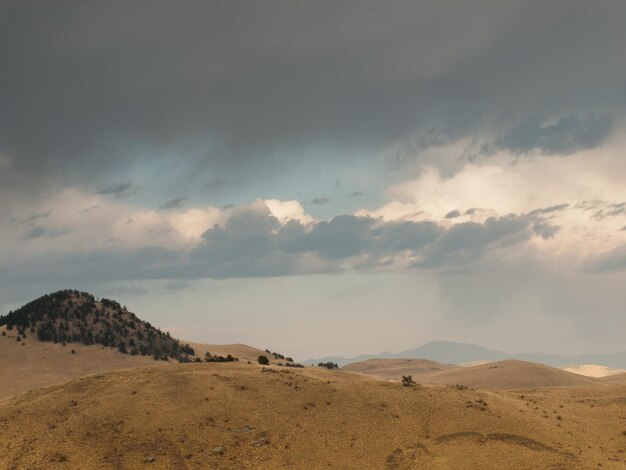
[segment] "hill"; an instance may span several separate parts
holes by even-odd
[[[321,368],[289,369],[239,363],[184,364],[124,370],[89,376],[68,383],[34,391],[0,401],[0,468],[181,469],[301,468],[382,469],[512,469],[549,468],[553,469],[624,468],[626,447],[624,388],[619,386],[518,392],[485,392],[449,387],[404,387],[398,384]]]
[[[420,360],[373,359],[363,362],[350,364],[341,369],[360,373],[378,378],[400,380],[403,375],[412,375],[414,380],[419,383],[443,385],[462,385],[474,388],[498,390],[544,387],[596,386],[602,383],[595,379],[572,373],[540,364],[515,360],[508,360],[482,364],[470,367],[463,367],[440,364],[432,361]]]
[[[452,370],[459,369],[459,366],[447,364],[443,364],[433,361],[422,359],[368,359],[368,360],[347,365],[342,368],[343,370],[360,373],[381,379],[394,379],[399,380],[402,376],[411,375],[417,381],[424,382],[425,377],[447,370]]]
[[[186,344],[182,344],[176,339],[147,322],[140,320],[137,316],[115,301],[107,299],[96,300],[93,295],[75,290],[64,290],[45,295],[0,318],[0,326],[6,326],[7,331],[17,330],[17,340],[33,335],[40,341],[59,343],[81,343],[85,345],[98,345],[117,348],[120,353],[134,355],[151,356],[155,359],[189,361],[194,354],[193,348]]]
[[[350,358],[334,356],[305,360],[304,364],[316,364],[320,362],[334,362],[341,366],[374,358],[386,358],[390,359],[409,358],[424,358],[443,363],[460,365],[470,363],[491,362],[512,359],[541,363],[555,367],[562,367],[574,365],[592,364],[621,369],[626,369],[626,352],[572,355],[572,356],[541,353],[526,353],[510,354],[500,351],[490,349],[474,344],[445,341],[433,341],[416,348],[395,353],[385,352],[378,354],[365,354]]]
[[[484,389],[519,389],[543,387],[570,387],[575,386],[582,387],[597,386],[600,382],[595,379],[583,376],[541,364],[524,361],[512,360],[506,360],[441,372],[428,378],[428,383],[446,385],[462,384],[470,387]]]

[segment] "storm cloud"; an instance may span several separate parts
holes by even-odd
[[[110,175],[120,175],[139,164],[165,165],[171,158],[184,162],[180,177],[193,178],[201,167],[223,174],[242,171],[251,178],[265,165],[289,164],[289,156],[295,149],[325,147],[349,156],[367,149],[368,156],[383,152],[390,144],[434,133],[451,140],[470,133],[500,134],[496,144],[517,153],[537,150],[548,155],[596,146],[610,133],[613,120],[610,113],[623,113],[624,91],[626,30],[622,27],[626,6],[621,2],[568,2],[566,13],[559,2],[504,1],[494,8],[492,2],[302,2],[173,2],[145,0],[97,2],[69,1],[31,5],[18,1],[3,2],[0,8],[0,50],[4,72],[0,76],[0,153],[11,159],[11,169],[34,178],[52,174],[75,182],[86,176],[102,182]]]

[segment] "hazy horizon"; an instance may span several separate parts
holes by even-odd
[[[626,320],[626,49],[626,2],[499,2],[339,2],[194,2],[181,9],[178,3],[156,1],[64,2],[34,7],[11,1],[0,3],[0,110],[0,315],[48,292],[70,287],[117,300],[144,319],[181,338],[209,343],[240,342],[305,358],[407,350],[434,340],[467,342],[507,352],[585,353],[622,351]]]

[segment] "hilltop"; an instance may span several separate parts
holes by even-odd
[[[0,468],[4,468],[181,469],[301,468],[382,469],[510,469],[551,468],[555,469],[624,468],[626,451],[624,387],[616,386],[511,392],[480,391],[450,387],[409,387],[334,370],[320,368],[290,369],[237,363],[173,364],[167,367],[139,368],[94,375],[0,401]]]

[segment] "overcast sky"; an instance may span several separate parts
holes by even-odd
[[[119,300],[140,316],[183,338],[213,343],[243,342],[305,358],[312,356],[403,350],[437,339],[471,342],[511,352],[534,351],[573,353],[622,350],[626,324],[626,5],[621,1],[315,1],[90,1],[32,2],[0,0],[0,306],[2,313],[58,288],[76,288]]]

